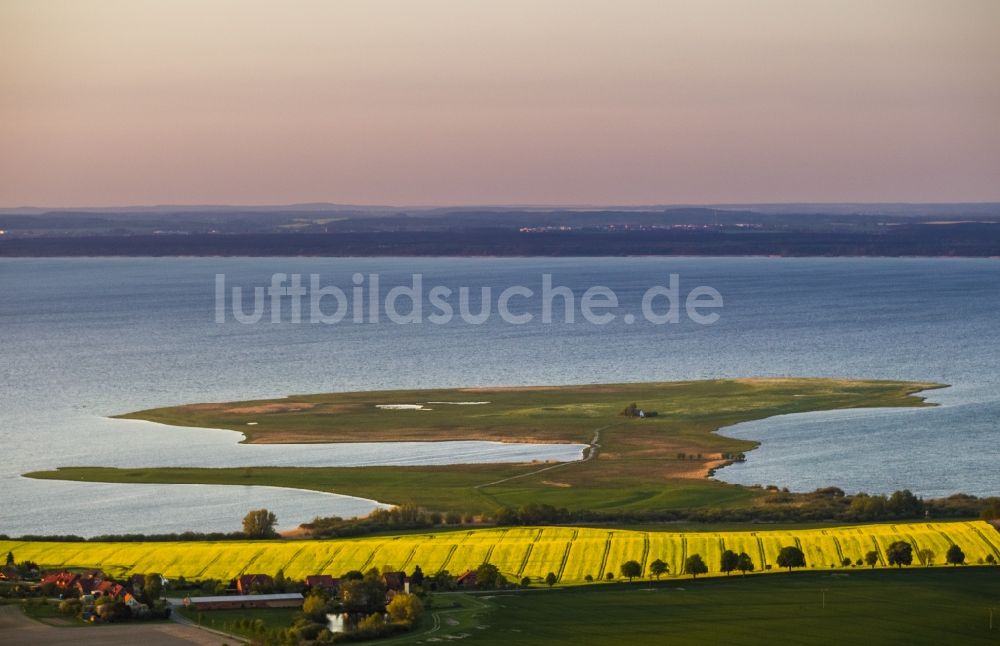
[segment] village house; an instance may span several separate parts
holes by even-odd
[[[131,596],[130,591],[122,584],[109,580],[103,580],[94,588],[93,592],[95,595],[124,600],[127,595]]]
[[[43,575],[39,583],[39,587],[51,584],[58,590],[63,592],[73,587],[76,582],[80,577],[78,574],[63,570],[61,571],[48,572]]]
[[[408,591],[408,579],[405,572],[384,572],[381,577],[388,591],[400,592],[403,591]]]
[[[90,595],[94,593],[98,585],[102,583],[102,579],[94,578],[80,578],[75,582],[74,586],[81,596],[86,595]]]
[[[467,570],[466,572],[456,578],[455,582],[457,586],[465,588],[475,588],[477,584],[477,577],[475,571]]]
[[[106,577],[104,573],[100,570],[89,570],[80,574],[79,578],[75,582],[74,586],[81,596],[86,595],[93,594],[101,584],[105,581]]]
[[[239,577],[236,583],[236,587],[240,594],[244,595],[248,595],[255,591],[259,592],[263,589],[270,589],[273,585],[273,578],[266,574],[246,574]]]
[[[310,589],[318,588],[330,593],[334,593],[339,589],[340,581],[330,575],[309,575],[305,577],[306,587]]]

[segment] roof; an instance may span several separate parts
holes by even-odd
[[[79,577],[77,574],[66,571],[59,571],[45,574],[41,579],[41,584],[52,583],[60,587],[67,587],[73,584]]]
[[[75,585],[85,594],[95,590],[100,583],[100,580],[96,579],[88,578],[82,578],[77,581]]]
[[[184,602],[189,604],[206,603],[231,602],[289,600],[304,600],[303,594],[298,593],[277,593],[273,594],[235,595],[191,597],[186,597]]]

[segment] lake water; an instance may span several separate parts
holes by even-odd
[[[996,465],[1000,452],[1000,261],[988,259],[609,258],[605,259],[46,259],[0,260],[0,447],[0,533],[32,532],[93,534],[135,531],[234,530],[246,510],[267,505],[287,528],[318,515],[365,513],[374,501],[274,488],[92,484],[32,480],[19,477],[22,472],[65,465],[154,466],[413,464],[577,458],[579,446],[459,444],[285,446],[239,445],[240,435],[229,431],[168,428],[142,422],[107,419],[108,415],[161,405],[271,397],[297,393],[371,389],[641,381],[747,376],[832,376],[940,381],[954,385],[929,395],[943,406],[932,409],[849,411],[787,416],[726,429],[725,433],[764,441],[745,463],[722,470],[718,477],[734,482],[776,484],[800,491],[833,484],[850,491],[888,492],[905,486],[927,497],[953,493],[1000,494]],[[229,286],[267,286],[274,272],[317,274],[348,291],[353,273],[379,273],[383,292],[420,271],[425,285],[503,288],[521,284],[539,292],[543,272],[580,295],[591,285],[605,285],[616,291],[623,309],[637,312],[644,291],[678,273],[682,295],[699,284],[717,288],[725,302],[715,325],[626,323],[619,317],[607,326],[577,323],[541,323],[536,301],[516,300],[517,308],[537,315],[528,325],[511,325],[494,316],[482,325],[363,323],[316,324],[215,322],[215,275],[224,272]]]

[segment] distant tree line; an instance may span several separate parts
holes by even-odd
[[[443,513],[434,511],[424,511],[414,505],[405,504],[388,509],[377,509],[364,518],[317,517],[312,522],[301,524],[302,528],[308,530],[312,536],[325,538],[350,537],[380,532],[410,529],[430,528],[443,525],[454,526],[476,523],[476,518],[471,514],[463,514],[456,512]]]
[[[657,510],[618,510],[610,511],[574,510],[537,503],[499,509],[493,516],[465,513],[428,511],[406,504],[388,509],[377,509],[364,518],[319,517],[300,526],[316,538],[354,537],[375,533],[413,529],[479,524],[494,524],[502,526],[578,523],[646,523],[684,521],[695,522],[782,522],[910,520],[919,518],[954,519],[980,518],[986,520],[1000,519],[1000,497],[981,498],[965,494],[925,500],[904,489],[887,496],[862,493],[851,495],[836,487],[821,488],[809,493],[793,493],[773,486],[752,488],[768,492],[759,505],[741,508],[700,508]],[[267,510],[255,510],[244,518],[244,532],[194,532],[151,534],[138,533],[101,535],[88,538],[75,535],[22,535],[13,540],[65,542],[140,542],[245,540],[278,537],[273,527],[276,521]],[[0,534],[0,540],[12,540],[8,535]]]
[[[796,494],[770,487],[762,503],[753,507],[720,509],[704,508],[659,510],[616,510],[612,511],[570,510],[533,502],[518,508],[502,508],[494,518],[497,525],[533,525],[540,524],[622,522],[634,523],[683,521],[706,522],[759,522],[907,520],[925,518],[1000,518],[1000,497],[983,498],[962,494],[931,500],[921,499],[908,490],[897,491],[888,496],[863,494],[849,495],[837,487],[822,488],[807,494]]]

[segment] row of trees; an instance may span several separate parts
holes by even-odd
[[[502,526],[572,523],[622,522],[633,523],[684,521],[707,522],[765,522],[833,520],[864,521],[933,518],[1000,518],[1000,497],[984,498],[961,494],[939,499],[923,500],[908,490],[897,491],[888,496],[864,494],[848,495],[837,487],[822,488],[810,493],[792,493],[773,486],[765,488],[769,493],[759,505],[740,508],[718,509],[625,510],[615,511],[571,510],[533,502],[517,508],[508,507],[496,512],[495,523]]]
[[[738,553],[727,549],[721,555],[719,570],[728,574],[738,570],[744,574],[754,571],[754,564],[750,556],[744,552]],[[900,567],[912,564],[914,555],[913,546],[905,541],[894,541],[886,550],[886,561],[888,565]],[[776,559],[776,564],[789,570],[806,566],[805,555],[798,546],[785,546],[780,549]],[[708,568],[700,554],[692,554],[685,559],[684,571],[694,577],[708,572]],[[643,575],[641,564],[633,559],[623,563],[620,568],[621,575],[630,581]],[[958,545],[952,544],[947,551],[945,556],[947,564],[960,565],[965,562],[965,553]],[[657,559],[650,564],[650,576],[657,579],[669,571],[669,567],[661,560]],[[877,551],[873,550],[866,553],[863,560],[858,558],[856,565],[865,564],[874,568],[882,559]],[[917,556],[921,563],[928,565],[934,564],[935,555],[933,551],[925,548],[918,551]],[[992,555],[987,555],[985,563],[995,564],[998,560]],[[845,558],[841,564],[846,567],[856,564],[849,558]]]
[[[910,543],[903,541],[895,541],[889,545],[886,551],[886,561],[888,565],[899,567],[912,564],[914,555],[913,547]],[[946,563],[953,565],[961,565],[965,563],[966,556],[963,550],[957,544],[952,544],[945,553]],[[920,562],[926,565],[932,565],[936,556],[932,550],[925,548],[917,551],[917,556]],[[878,564],[880,557],[876,551],[869,551],[865,556],[865,563],[872,567]],[[986,562],[992,564],[996,562],[995,557],[988,555]]]
[[[774,486],[750,488],[771,492],[759,506],[722,509],[703,508],[660,510],[626,510],[614,511],[570,510],[545,504],[530,503],[519,508],[507,507],[500,509],[493,518],[454,511],[445,513],[424,511],[412,504],[376,510],[364,518],[319,517],[300,526],[316,537],[348,537],[393,530],[492,522],[499,526],[577,523],[621,522],[630,523],[683,521],[706,522],[764,522],[832,520],[865,521],[924,518],[979,518],[991,520],[1000,518],[1000,497],[979,498],[964,494],[956,494],[946,498],[923,500],[907,490],[898,491],[889,496],[860,493],[853,496],[836,487],[822,488],[810,493],[792,493]],[[265,509],[251,511],[245,518],[242,532],[103,535],[87,539],[76,535],[25,535],[16,539],[24,541],[98,542],[113,541],[200,541],[239,540],[277,537],[275,514]],[[0,534],[0,540],[11,540],[9,536]]]
[[[388,509],[377,509],[364,518],[317,517],[301,526],[317,537],[353,537],[378,532],[405,529],[427,528],[444,525],[453,526],[476,523],[475,516],[452,511],[446,513],[421,511],[416,505],[405,504]]]

